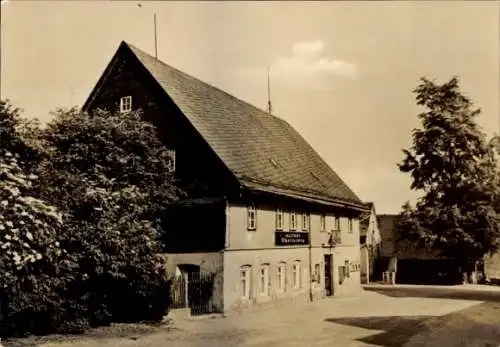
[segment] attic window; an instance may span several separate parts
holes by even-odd
[[[130,96],[125,96],[120,99],[120,113],[126,113],[131,111],[132,109],[132,97]]]

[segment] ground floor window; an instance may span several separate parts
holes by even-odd
[[[243,266],[240,270],[240,281],[241,297],[244,298],[248,299],[250,296],[250,276],[251,270],[250,266]]]
[[[295,261],[292,266],[292,284],[294,289],[300,288],[301,282],[301,272],[300,261]]]
[[[267,264],[262,264],[260,270],[260,294],[266,296],[270,295],[269,294],[270,285],[269,270],[269,265]]]
[[[285,292],[286,288],[286,264],[282,262],[282,263],[279,264],[277,270],[277,284],[276,282],[278,292]]]

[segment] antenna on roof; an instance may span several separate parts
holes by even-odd
[[[158,59],[157,48],[157,28],[156,17],[156,13],[154,13],[154,38],[155,54],[155,58]]]
[[[157,48],[157,26],[156,15],[156,11],[153,16],[154,26],[154,44],[155,54],[155,58],[158,59]],[[143,7],[142,3],[138,3],[137,5],[140,9],[141,8]]]
[[[270,70],[268,66],[267,69],[267,76],[268,94],[268,113],[271,114],[272,114],[272,105],[271,101],[270,86]]]

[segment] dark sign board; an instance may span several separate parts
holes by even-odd
[[[277,231],[279,232],[275,232],[275,245],[278,246],[301,245],[308,245],[309,243],[309,233],[305,232],[281,232]]]

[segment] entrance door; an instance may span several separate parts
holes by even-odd
[[[325,288],[326,296],[331,296],[333,295],[332,276],[332,267],[333,269],[332,255],[330,254],[325,254],[324,256],[325,272]]]

